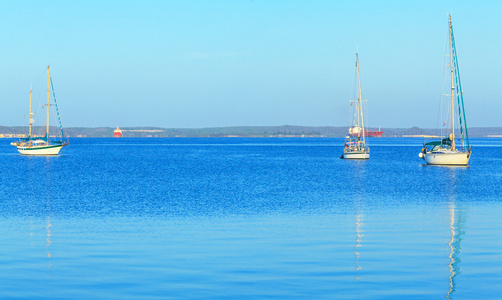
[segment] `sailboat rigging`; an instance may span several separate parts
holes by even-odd
[[[344,151],[341,158],[348,159],[369,159],[370,153],[370,149],[366,145],[366,141],[363,110],[362,103],[363,103],[361,89],[360,75],[358,54],[356,51],[356,85],[357,95],[356,100],[351,100],[351,104],[355,101],[355,114],[353,120],[353,126],[349,130],[349,134],[346,138],[344,146]]]
[[[32,125],[34,121],[33,114],[31,111],[31,87],[30,89],[29,112],[29,129],[27,138],[23,138],[16,142],[11,143],[11,145],[15,146],[22,155],[58,155],[61,149],[65,146],[69,145],[69,142],[65,138],[58,109],[54,90],[51,76],[50,78],[49,66],[47,66],[47,91],[46,118],[46,129],[45,136],[41,137],[36,137],[32,136]],[[50,101],[50,86],[52,88],[54,103],[61,133],[61,139],[57,140],[49,138],[49,107],[51,106]]]
[[[424,145],[419,157],[425,160],[426,164],[433,165],[467,165],[471,155],[471,148],[469,144],[468,132],[465,113],[462,88],[460,78],[457,53],[451,19],[451,15],[449,15],[449,44],[451,91],[450,90],[451,101],[450,105],[451,113],[451,134],[447,137],[441,137],[441,139],[428,142],[424,142]],[[460,138],[461,145],[457,148],[455,133],[455,115],[457,115],[459,124]],[[457,113],[455,113],[455,103],[458,107]]]

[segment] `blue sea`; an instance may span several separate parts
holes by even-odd
[[[371,159],[367,161],[342,160],[343,138],[166,138],[76,139],[58,157],[32,157],[19,155],[8,139],[0,140],[0,299],[502,299],[502,139],[472,139],[473,153],[469,167],[426,166],[418,156],[423,139],[370,138]]]

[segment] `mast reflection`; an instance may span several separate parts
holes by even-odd
[[[461,260],[460,256],[461,248],[461,244],[462,238],[465,233],[463,229],[464,223],[464,219],[462,215],[460,210],[455,207],[454,203],[451,203],[449,208],[450,216],[450,222],[451,238],[448,244],[450,248],[450,252],[449,259],[450,257],[449,269],[450,273],[449,282],[449,290],[445,298],[450,300],[456,288],[456,278],[461,272],[460,264]]]
[[[460,255],[461,249],[461,243],[465,232],[464,227],[465,220],[462,209],[455,204],[457,192],[457,176],[462,174],[462,172],[467,169],[461,168],[449,167],[449,182],[448,186],[449,194],[449,205],[450,229],[451,237],[448,243],[450,250],[449,259],[450,261],[448,265],[450,274],[449,279],[449,288],[447,293],[445,296],[446,299],[451,299],[456,289],[456,278],[461,272],[461,265],[460,267],[461,259]]]
[[[356,227],[355,229],[357,238],[355,248],[354,246],[355,262],[355,269],[356,281],[359,281],[362,268],[359,262],[360,256],[360,248],[362,247],[362,243],[364,235],[363,224],[364,226],[364,211],[366,180],[366,171],[367,163],[364,161],[355,161],[354,168],[352,185],[351,187],[355,193],[353,197],[356,222]]]
[[[361,269],[361,267],[359,263],[360,254],[359,249],[362,245],[363,232],[362,227],[363,224],[362,219],[363,218],[362,214],[358,213],[356,217],[356,229],[357,239],[355,249],[354,251],[356,256],[355,265],[356,263],[356,280],[359,281],[359,272]]]
[[[47,220],[47,228],[46,226],[47,234],[46,239],[47,243],[46,245],[48,261],[49,263],[48,268],[51,268],[52,264],[50,258],[51,260],[51,255],[50,251],[51,239],[50,241],[51,235],[51,231],[50,229],[52,225],[51,226],[51,221],[50,216]]]

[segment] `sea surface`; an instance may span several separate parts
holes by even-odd
[[[469,167],[426,166],[418,156],[423,139],[370,138],[371,159],[367,161],[342,160],[343,139],[331,138],[86,138],[76,139],[58,157],[32,157],[19,155],[8,139],[0,139],[0,299],[502,299],[502,139],[475,139],[471,141],[473,152]]]

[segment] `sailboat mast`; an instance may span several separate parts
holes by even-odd
[[[363,141],[365,144],[365,135],[364,122],[362,104],[362,96],[361,89],[360,74],[358,57],[358,53],[356,53],[357,76],[358,84],[358,105],[361,121],[361,126]],[[359,120],[359,115],[358,118]]]
[[[46,137],[48,143],[49,141],[49,76],[49,66],[47,66],[47,102],[46,111],[47,116],[46,121]]]
[[[29,115],[28,120],[29,118],[29,133],[28,138],[31,138],[31,129],[32,121],[31,104],[31,94],[32,90],[30,86],[29,99]]]
[[[452,150],[455,150],[455,146],[454,119],[454,94],[455,90],[454,81],[454,74],[453,67],[454,69],[453,60],[453,45],[452,32],[452,28],[451,15],[449,15],[449,19],[450,47],[450,61],[451,83],[451,113],[452,127],[452,131],[451,136],[452,142],[451,146]]]
[[[356,73],[355,100],[356,98],[355,102],[356,106],[354,107],[356,108],[354,121],[358,123],[356,124],[352,124],[357,126],[357,135],[358,139],[359,139],[361,135],[360,128],[360,115],[359,108],[358,89],[359,85],[358,84],[359,80],[358,65],[358,52],[356,52]]]

